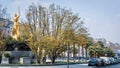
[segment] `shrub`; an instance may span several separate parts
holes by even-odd
[[[9,53],[5,53],[4,55],[7,59],[8,58],[10,57]]]

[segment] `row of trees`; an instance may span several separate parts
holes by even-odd
[[[84,48],[86,44],[89,40],[87,39],[88,37],[87,29],[84,26],[84,22],[78,16],[78,14],[75,14],[69,10],[68,10],[64,8],[59,7],[61,6],[56,6],[53,4],[49,6],[49,8],[41,6],[42,5],[36,6],[34,4],[30,6],[29,6],[28,10],[26,14],[26,18],[27,20],[26,22],[22,22],[21,27],[21,36],[22,40],[27,41],[29,46],[34,53],[35,53],[38,63],[42,62],[41,61],[42,56],[44,56],[49,55],[47,56],[51,59],[52,63],[54,63],[56,58],[59,57],[59,56],[61,53],[66,51],[67,46],[71,46],[75,47],[75,45],[82,46]]]
[[[8,25],[4,24],[6,23],[0,22],[0,58],[1,60],[1,56],[3,52],[5,49],[4,44],[6,43],[4,43],[7,39],[7,37],[6,39],[4,34],[6,30],[3,30],[3,28],[4,28]],[[3,17],[4,18],[8,19],[9,18],[9,14],[7,12],[7,8],[2,5],[1,3],[0,6],[0,15],[1,21]]]
[[[102,42],[98,41],[99,42],[95,42],[92,46],[89,47],[89,55],[92,57],[97,57],[104,56],[113,57],[115,55],[111,49],[107,47],[104,46]]]
[[[80,57],[80,45],[82,48],[82,57],[84,57],[84,47],[86,51],[86,58],[87,56],[88,47],[89,48],[89,52],[92,52],[90,48],[97,44],[93,42],[93,38],[89,37],[89,35],[85,26],[84,27],[84,22],[78,16],[78,14],[75,14],[70,10],[63,8],[59,7],[61,6],[56,6],[53,4],[49,6],[49,8],[41,6],[42,5],[36,6],[34,4],[30,6],[29,5],[28,11],[26,13],[26,17],[27,21],[26,22],[22,22],[21,26],[22,26],[21,34],[21,38],[25,41],[27,41],[29,46],[31,49],[36,55],[36,57],[39,64],[41,61],[42,56],[46,56],[46,55],[51,59],[52,63],[54,63],[56,58],[60,56],[61,53],[66,52],[67,49],[66,49],[68,45],[69,50],[71,45],[73,48],[73,56],[75,57],[75,47],[77,44],[78,48],[78,53]],[[100,50],[98,49],[97,49],[98,51]],[[91,53],[89,54],[92,55]],[[94,45],[92,46],[91,45]]]
[[[42,57],[46,57],[47,56],[51,59],[52,63],[54,63],[56,58],[58,58],[62,53],[66,52],[68,45],[68,52],[69,52],[73,53],[73,57],[76,57],[77,52],[78,53],[80,57],[80,47],[82,47],[82,57],[84,57],[84,48],[86,51],[86,58],[87,56],[87,52],[89,51],[90,56],[94,56],[93,55],[97,56],[101,53],[97,53],[102,49],[99,49],[100,46],[99,45],[101,44],[97,44],[93,42],[93,38],[89,37],[89,35],[87,29],[84,25],[84,23],[82,19],[78,17],[78,14],[75,14],[70,10],[63,8],[59,7],[61,6],[56,6],[53,4],[48,7],[44,7],[40,5],[39,6],[35,6],[33,3],[32,6],[31,4],[27,10],[26,15],[26,20],[28,21],[22,21],[20,24],[20,36],[18,40],[18,41],[23,42],[24,42],[28,45],[31,50],[35,55],[37,60],[37,63],[41,63],[41,61]],[[1,45],[4,41],[2,41],[2,43],[0,42]],[[5,45],[4,43],[3,45]],[[77,49],[76,47],[77,45]],[[98,49],[96,49],[97,47]]]

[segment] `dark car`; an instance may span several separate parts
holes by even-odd
[[[102,59],[98,58],[91,58],[88,63],[88,66],[102,66]]]

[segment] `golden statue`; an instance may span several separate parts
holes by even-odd
[[[12,30],[12,35],[13,39],[17,40],[19,36],[19,25],[18,21],[20,16],[20,11],[17,12],[19,13],[14,15],[14,20],[13,18],[14,22]]]

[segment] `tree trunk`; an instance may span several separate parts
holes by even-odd
[[[80,62],[80,46],[78,46],[78,62]]]
[[[86,49],[85,47],[86,53],[85,51],[86,56],[86,60],[87,62],[88,54],[87,47]]]
[[[2,60],[2,55],[0,55],[0,64]]]
[[[41,59],[37,57],[37,64],[40,64],[41,63]]]
[[[84,58],[84,47],[82,45],[82,62]]]
[[[73,44],[73,50],[74,48],[73,53],[73,59],[75,63],[75,44]]]
[[[52,64],[56,63],[55,62],[55,59],[57,58],[53,57],[52,58],[51,62],[52,60]]]
[[[96,51],[94,51],[94,56],[96,59]]]
[[[68,42],[67,47],[67,68],[69,68],[69,56],[70,46]]]

